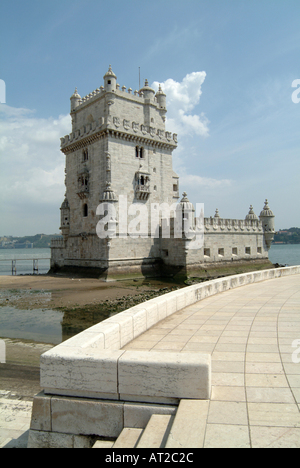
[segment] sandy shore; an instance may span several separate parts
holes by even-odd
[[[26,307],[30,308],[39,307],[57,308],[58,307],[80,307],[110,300],[117,300],[125,296],[133,296],[148,292],[150,290],[158,290],[166,285],[159,281],[146,281],[142,279],[136,280],[116,281],[107,283],[91,278],[70,278],[41,275],[39,276],[0,276],[0,305],[10,304],[19,307]]]

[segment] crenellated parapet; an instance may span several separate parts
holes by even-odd
[[[119,83],[114,86],[107,79],[107,73],[104,77],[105,82],[105,86],[102,85],[83,97],[80,96],[76,88],[74,93],[70,99],[74,102],[71,106],[71,111],[79,110],[88,105],[92,104],[99,99],[110,93],[122,98],[122,97],[141,104],[145,103],[150,103],[161,111],[166,111],[166,96],[160,85],[157,93],[151,88],[150,88],[147,79],[145,82],[145,86],[138,91],[138,90],[133,91],[132,87],[127,88],[124,84],[121,89]]]
[[[110,67],[104,77],[104,86],[101,86],[82,98],[76,88],[74,94],[70,97],[71,104],[72,132],[61,139],[61,150],[65,153],[75,151],[85,145],[90,144],[108,134],[114,137],[129,140],[134,140],[159,147],[166,147],[172,151],[177,145],[177,135],[165,130],[166,96],[160,85],[157,94],[149,85],[147,79],[141,90],[132,92],[132,88],[121,87],[117,83],[117,78]]]
[[[261,221],[253,219],[254,220],[240,219],[227,219],[219,217],[211,217],[209,218],[204,218],[204,226],[205,232],[223,232],[221,233],[230,232],[242,233],[247,232],[262,232],[263,230]]]
[[[121,138],[127,140],[137,141],[151,144],[158,147],[170,147],[175,150],[177,143],[177,134],[137,122],[120,117],[102,117],[91,123],[87,123],[77,130],[61,138],[61,151],[67,153],[79,149],[100,139],[109,133],[116,138]]]

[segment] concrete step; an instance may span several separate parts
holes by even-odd
[[[113,441],[97,440],[93,446],[92,448],[94,449],[103,448],[108,449],[113,447],[114,443]]]
[[[155,414],[151,416],[151,417],[138,442],[136,448],[163,448],[165,445],[174,416],[166,415],[159,415]]]
[[[124,428],[116,441],[113,446],[113,448],[132,448],[136,447],[136,445],[143,431],[143,429],[135,428]]]
[[[209,400],[181,400],[171,429],[166,442],[165,448],[203,448],[204,440],[209,404]]]

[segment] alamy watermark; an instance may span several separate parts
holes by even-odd
[[[300,362],[300,339],[297,339],[292,342],[292,346],[293,348],[297,348],[292,354],[292,362],[296,364],[299,364]]]
[[[0,341],[0,363],[1,363],[5,364],[6,362],[6,346],[5,341],[1,340]]]
[[[127,238],[128,236],[133,239],[142,238],[170,238],[171,236],[176,239],[184,238],[187,242],[186,249],[198,249],[202,247],[204,242],[204,203],[197,203],[195,210],[191,209],[192,205],[188,204],[184,208],[184,204],[150,203],[150,214],[148,207],[142,203],[137,203],[131,204],[128,208],[127,196],[120,194],[118,205],[119,209],[117,214],[114,203],[104,202],[98,205],[95,215],[102,216],[96,227],[96,231],[99,238],[104,239],[112,239],[117,237],[117,227],[118,229],[118,238]]]
[[[300,102],[300,97],[297,96],[300,94],[300,79],[295,79],[292,83],[292,87],[294,88],[298,88],[292,93],[292,101],[296,104]]]
[[[4,80],[0,79],[0,103],[1,103],[5,104],[6,102],[6,85]]]

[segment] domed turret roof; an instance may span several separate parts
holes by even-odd
[[[67,199],[68,198],[65,198],[61,206],[61,209],[68,209],[70,208],[69,203]]]
[[[150,87],[147,79],[145,79],[145,83],[144,87],[139,90],[139,93],[143,92],[144,94],[146,93],[150,93],[148,92],[155,94],[155,90]]]
[[[258,220],[258,218],[256,214],[254,212],[253,207],[254,206],[250,205],[249,213],[246,215],[245,219],[248,220]]]
[[[162,89],[160,84],[159,83],[159,88],[156,94],[156,96],[163,95],[161,96],[166,96],[166,95]]]
[[[77,87],[76,87],[74,92],[72,96],[71,95],[71,99],[74,98],[81,99],[81,96],[78,94]]]
[[[112,190],[110,181],[109,183],[107,181],[105,190],[103,192],[101,201],[106,202],[113,202],[117,201],[117,197],[114,191]]]
[[[260,214],[260,217],[265,217],[267,216],[274,217],[274,215],[272,211],[269,207],[268,202],[268,201],[266,198],[264,207]]]
[[[177,209],[182,209],[183,213],[185,211],[195,211],[195,209],[192,203],[188,200],[187,193],[185,192],[182,193],[183,197],[177,206]]]
[[[109,65],[109,69],[108,70],[104,76],[103,78],[108,77],[112,77],[116,79],[117,78],[113,71],[112,70],[111,65]]]

